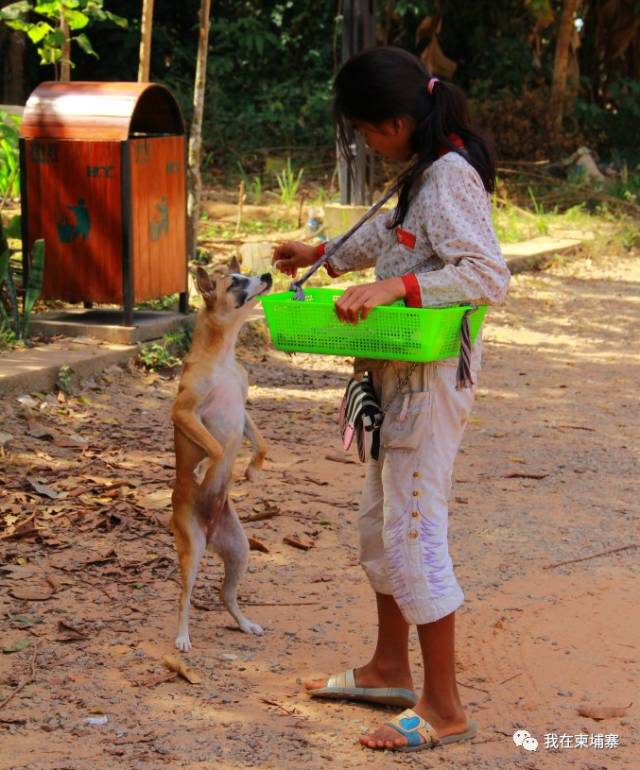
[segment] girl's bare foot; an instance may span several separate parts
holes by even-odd
[[[433,707],[421,699],[413,709],[417,714],[432,725],[440,737],[463,732],[467,729],[468,724],[464,710],[460,709],[445,715],[444,713],[438,714]],[[408,744],[407,738],[401,735],[395,730],[387,725],[383,725],[366,735],[360,736],[359,741],[362,745],[376,749],[398,749]]]
[[[382,665],[372,662],[354,671],[356,686],[367,688],[379,688],[394,687],[412,690],[413,686],[410,670],[404,667]],[[327,679],[312,679],[304,681],[304,685],[307,691],[323,688],[327,683]]]

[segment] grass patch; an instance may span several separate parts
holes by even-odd
[[[274,217],[265,220],[257,219],[243,220],[239,230],[236,230],[236,223],[224,221],[218,222],[201,222],[199,236],[204,239],[223,239],[242,238],[242,236],[264,234],[276,232],[288,232],[297,229],[297,224],[289,220]]]

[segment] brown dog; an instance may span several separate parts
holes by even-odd
[[[235,272],[210,276],[201,268],[197,268],[197,284],[205,304],[197,316],[190,352],[186,357],[172,416],[175,432],[176,479],[172,497],[173,513],[171,522],[180,564],[182,584],[179,606],[178,634],[175,641],[176,647],[184,652],[191,649],[188,625],[191,595],[200,562],[207,546],[223,559],[225,573],[221,593],[223,602],[242,630],[248,633],[261,634],[262,629],[243,615],[238,606],[237,587],[246,569],[249,551],[248,540],[227,493],[235,458],[245,435],[255,447],[245,476],[250,480],[257,478],[267,450],[266,444],[245,409],[248,386],[246,371],[236,362],[235,347],[238,334],[259,295],[269,290],[272,282],[271,275],[245,276]]]

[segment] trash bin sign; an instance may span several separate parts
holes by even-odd
[[[20,132],[23,241],[30,247],[38,238],[44,238],[46,251],[43,298],[79,302],[123,305],[125,324],[131,325],[133,304],[179,292],[181,309],[186,312],[187,271],[186,246],[186,143],[184,123],[175,99],[164,86],[146,83],[42,83],[28,99]]]

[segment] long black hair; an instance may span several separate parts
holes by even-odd
[[[333,112],[338,129],[338,142],[351,168],[353,157],[350,146],[351,122],[356,121],[377,124],[386,120],[408,116],[415,120],[416,125],[410,139],[416,158],[399,177],[398,203],[390,227],[395,227],[405,219],[414,186],[426,168],[438,158],[441,147],[461,154],[478,172],[487,191],[492,192],[495,186],[495,162],[487,144],[480,134],[472,129],[464,93],[457,86],[440,80],[434,84],[430,94],[427,88],[431,76],[424,64],[415,56],[407,51],[393,46],[381,46],[367,49],[353,56],[342,67],[335,78]],[[464,150],[458,149],[448,138],[451,133],[458,135],[464,144]]]

